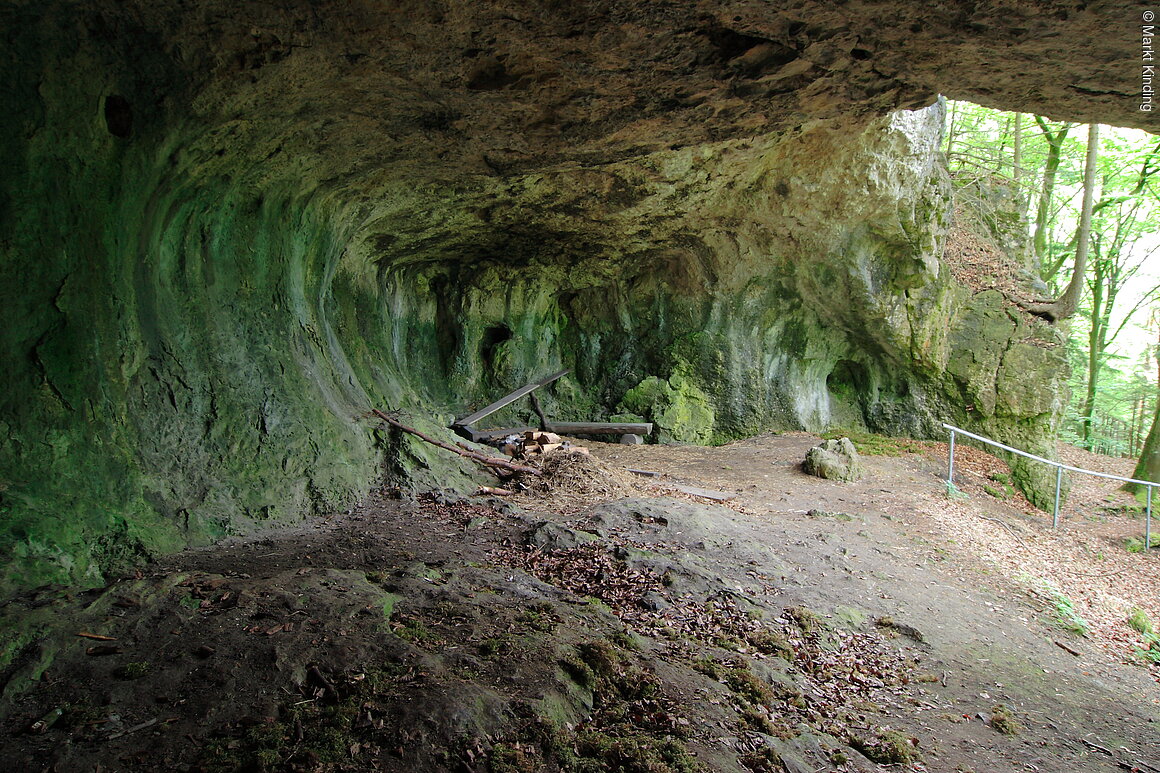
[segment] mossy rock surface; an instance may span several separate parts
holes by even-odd
[[[835,440],[828,440],[810,449],[805,458],[803,469],[809,474],[828,479],[844,482],[853,482],[862,478],[865,472],[859,455],[852,442],[846,437]]]

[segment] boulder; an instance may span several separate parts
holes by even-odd
[[[545,521],[540,523],[526,535],[526,543],[531,546],[547,550],[568,550],[598,539],[595,535],[586,532],[574,530],[552,522]]]
[[[843,437],[836,440],[828,440],[810,449],[807,453],[803,466],[806,473],[828,479],[849,482],[856,481],[862,477],[864,471],[860,458],[850,438]]]

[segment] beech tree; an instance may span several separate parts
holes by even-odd
[[[1160,391],[1158,391],[1158,397],[1152,420],[1151,427],[1144,444],[1132,477],[1141,480],[1160,482]],[[1157,388],[1160,390],[1160,342],[1155,349],[1157,368]],[[1142,487],[1137,484],[1125,484],[1125,489],[1135,492]]]
[[[1070,281],[1062,294],[1056,300],[1048,302],[1019,303],[1025,310],[1054,322],[1069,318],[1077,311],[1082,290],[1084,286],[1089,248],[1096,181],[1096,166],[1099,150],[1099,125],[1092,123],[1089,127],[1084,176],[1082,204],[1076,239],[1075,260]]]
[[[1063,150],[1064,142],[1074,124],[1065,123],[1054,129],[1045,119],[1039,116],[1033,116],[1047,144],[1047,153],[1043,166],[1042,179],[1036,211],[1035,226],[1032,238],[1032,258],[1040,268],[1041,277],[1046,281],[1050,281],[1058,271],[1063,261],[1054,264],[1050,259],[1049,250],[1049,239],[1052,222],[1051,214],[1054,192],[1059,169],[1063,159]]]
[[[1137,298],[1133,306],[1121,316],[1119,323],[1113,328],[1113,316],[1118,298],[1127,283],[1137,277],[1142,268],[1156,252],[1156,247],[1142,255],[1130,253],[1126,248],[1139,240],[1141,227],[1150,228],[1152,223],[1142,223],[1139,215],[1144,201],[1139,197],[1121,199],[1115,208],[1103,208],[1099,224],[1094,230],[1091,242],[1092,271],[1086,279],[1091,301],[1086,308],[1088,324],[1088,349],[1086,387],[1081,415],[1083,444],[1091,451],[1092,445],[1092,425],[1099,382],[1107,351],[1139,309],[1151,303],[1160,293],[1160,285],[1154,285]],[[1141,177],[1149,174],[1147,160]]]

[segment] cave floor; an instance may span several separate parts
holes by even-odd
[[[1123,541],[1143,528],[1108,487],[1078,482],[1060,530],[1016,497],[1002,502],[982,490],[1003,463],[972,449],[961,450],[959,486],[969,499],[947,499],[944,445],[903,443],[892,455],[866,456],[866,478],[845,485],[805,476],[798,465],[816,436],[767,434],[716,448],[589,444],[594,458],[532,493],[508,499],[434,494],[412,500],[385,488],[351,511],[165,558],[132,577],[83,593],[43,589],[10,601],[0,613],[1,631],[31,631],[1,679],[0,754],[10,769],[67,771],[178,770],[597,771],[1065,771],[1160,770],[1160,665],[1145,666],[1133,652],[1141,637],[1124,623],[1131,606],[1159,620],[1157,558],[1125,551]],[[726,507],[666,489],[674,481],[738,493]],[[1091,629],[1085,637],[1060,627],[1059,595],[1069,598]],[[627,475],[625,467],[656,471],[656,479]]]

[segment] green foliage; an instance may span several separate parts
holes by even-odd
[[[808,608],[800,606],[788,607],[784,612],[785,616],[793,622],[805,633],[811,633],[822,625],[820,618]]]
[[[1003,734],[1013,736],[1022,733],[1022,726],[1015,718],[1010,709],[1003,704],[996,704],[992,709],[991,721],[990,722],[993,729]]]
[[[1070,598],[1063,594],[1061,590],[1048,580],[1027,575],[1023,575],[1019,578],[1029,585],[1033,593],[1047,600],[1053,612],[1053,621],[1056,626],[1075,634],[1086,637],[1090,632],[1090,626],[1078,612]]]
[[[990,476],[990,480],[1000,485],[994,486],[987,484],[983,484],[983,489],[988,495],[1001,500],[1006,500],[1014,496],[1015,490],[1011,483],[1011,476],[1004,473],[994,473]]]
[[[983,484],[983,488],[984,492],[993,497],[1002,500],[1004,500],[1009,496],[1002,490],[991,486],[987,484]]]
[[[1054,597],[1053,602],[1056,614],[1056,623],[1062,628],[1078,635],[1086,637],[1090,632],[1090,625],[1079,615],[1070,599],[1060,594]]]
[[[1160,147],[1153,136],[1133,130],[1102,127],[1098,151],[1098,191],[1092,214],[1093,224],[1083,301],[1068,330],[1068,356],[1072,365],[1071,398],[1059,436],[1066,441],[1109,455],[1138,455],[1155,402],[1157,388],[1147,350],[1155,334],[1143,335],[1132,319],[1135,314],[1155,306],[1160,286],[1141,269],[1155,256],[1156,233],[1160,233],[1160,203],[1153,190],[1160,171]],[[1041,277],[1050,285],[1039,297],[1055,297],[1070,278],[1070,262],[1074,259],[1085,151],[1084,133],[1073,125],[1056,123],[1028,115],[1021,117],[1021,168],[1015,169],[1016,114],[954,101],[948,107],[945,153],[960,196],[992,197],[1004,191],[1014,198],[1015,211],[1023,214],[1022,223],[985,223],[998,238],[1006,230],[1023,231],[1022,244],[1031,244]],[[1016,259],[1022,258],[1019,240],[1006,245]]]
[[[550,603],[540,603],[519,613],[515,618],[516,622],[533,632],[551,633],[556,627],[558,620]]]
[[[612,770],[627,773],[693,773],[702,769],[688,752],[681,733],[677,733],[670,727],[650,729],[641,717],[666,714],[672,709],[659,695],[659,678],[633,663],[608,640],[596,639],[578,644],[575,655],[560,662],[561,667],[579,686],[592,691],[594,712],[581,731],[562,730],[554,723],[542,720],[538,722],[533,734],[546,755],[558,764],[559,769],[573,773],[595,773]]]
[[[422,621],[413,617],[409,617],[401,621],[399,625],[393,627],[394,632],[398,637],[416,644],[420,644],[432,642],[435,638],[434,636]]]
[[[1154,664],[1160,664],[1160,636],[1153,632],[1148,632],[1143,634],[1143,641],[1144,647],[1136,647],[1135,654],[1147,663]]]
[[[1153,633],[1153,624],[1145,611],[1139,608],[1133,608],[1128,618],[1128,624],[1135,630],[1143,634],[1149,634]]]
[[[1144,552],[1145,547],[1143,539],[1132,537],[1125,539],[1125,549],[1130,553],[1140,553]],[[1151,534],[1149,541],[1149,548],[1154,549],[1160,546],[1160,535],[1156,534]]]
[[[690,755],[682,742],[672,738],[656,739],[643,734],[623,734],[617,735],[601,732],[583,732],[577,735],[576,751],[579,758],[570,769],[576,773],[602,773],[606,771],[619,771],[623,773],[695,773],[701,769],[694,758]]]

